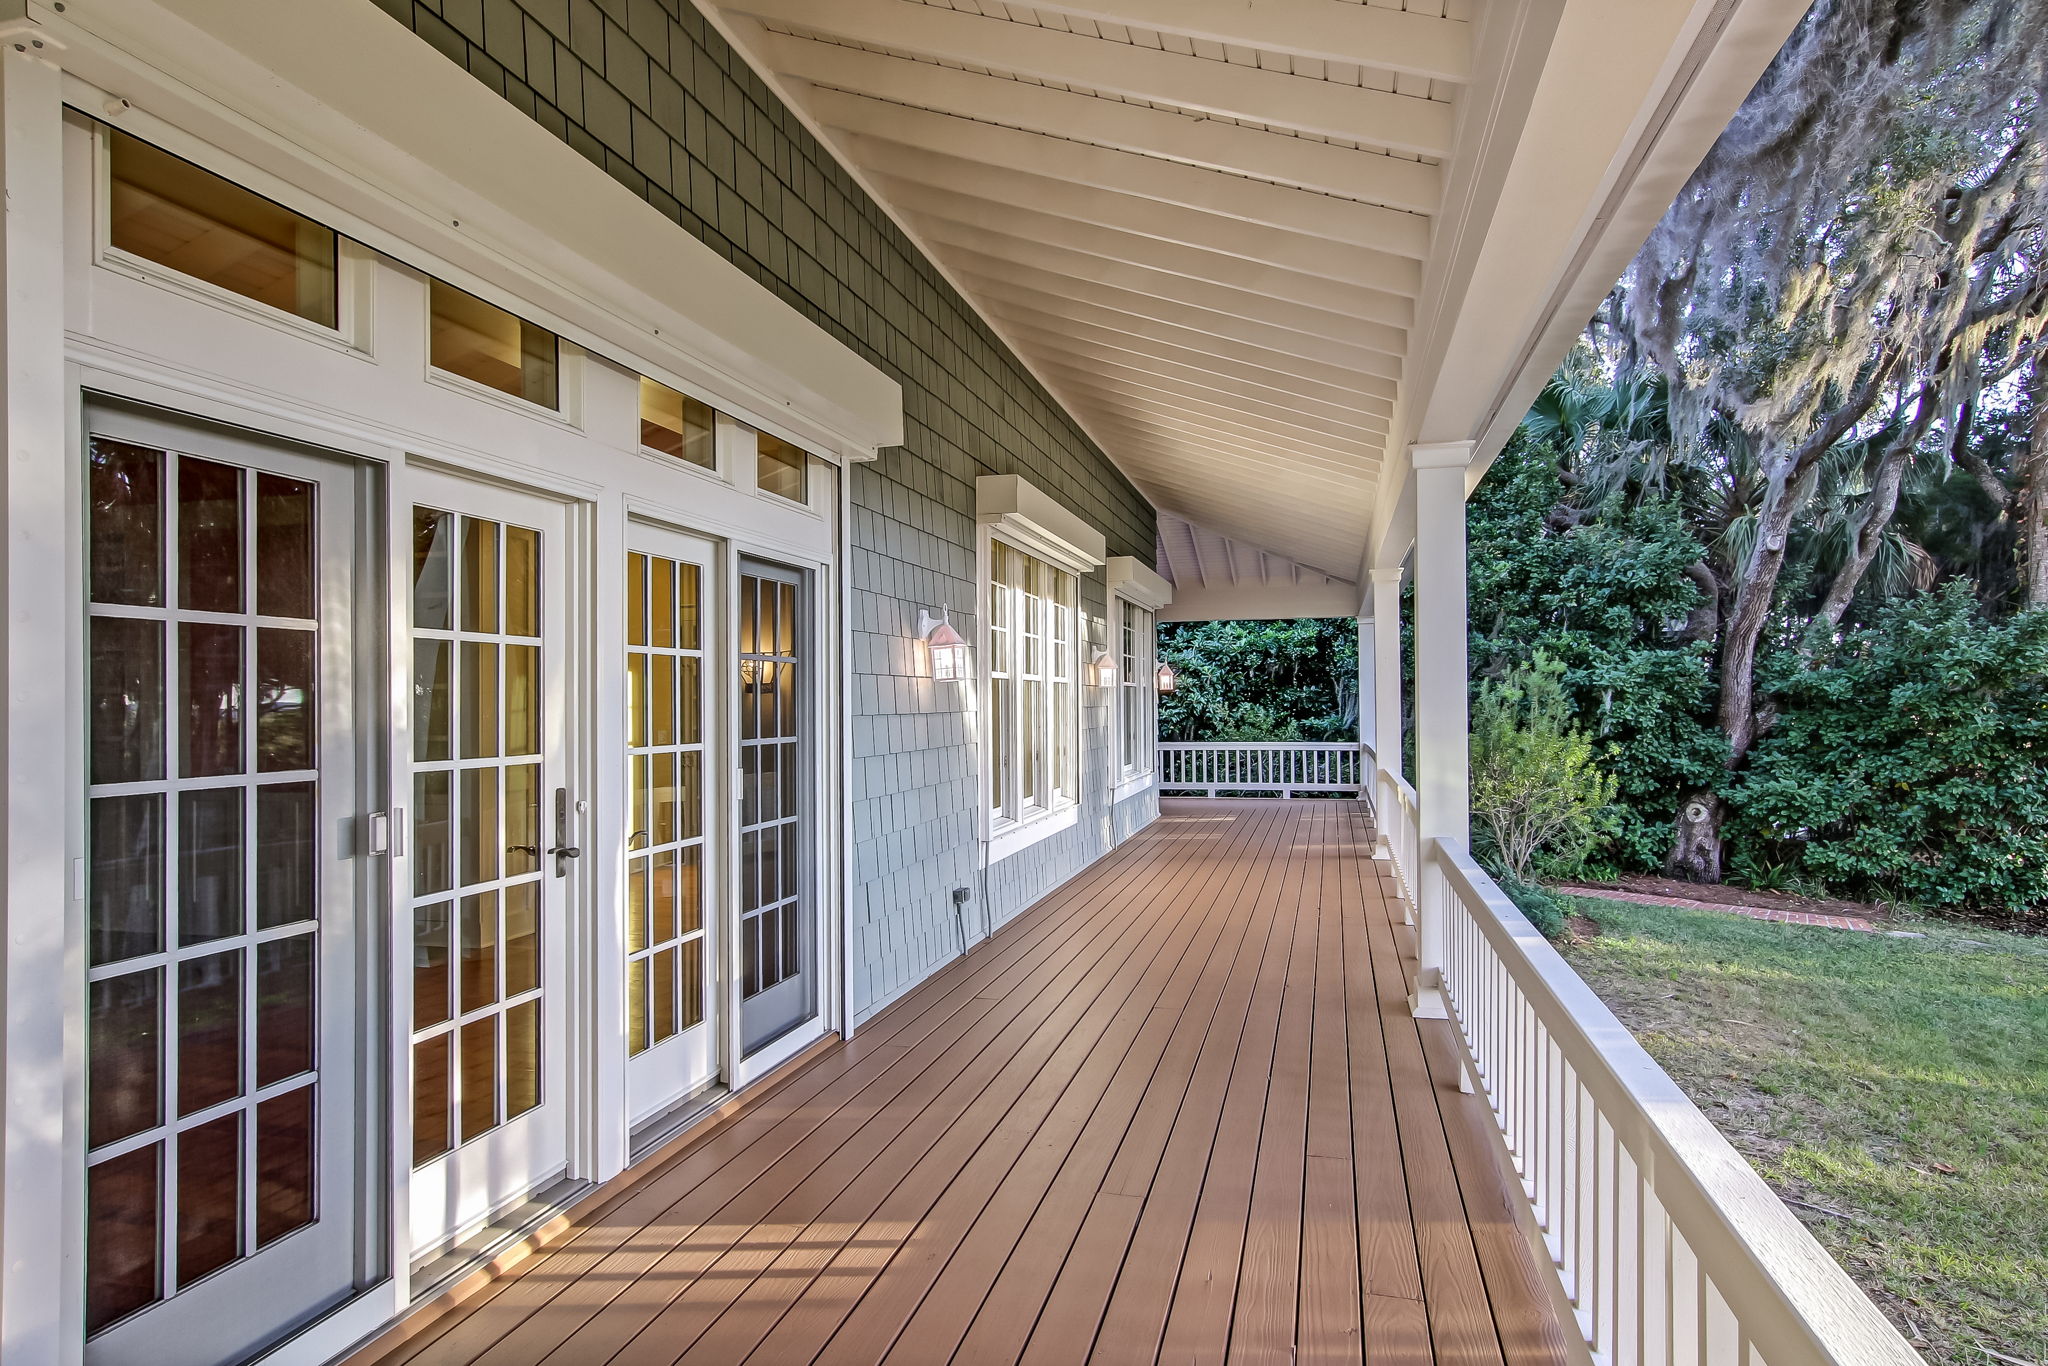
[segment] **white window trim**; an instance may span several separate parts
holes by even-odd
[[[1114,733],[1118,778],[1114,795],[1116,801],[1151,785],[1156,762],[1158,722],[1155,678],[1156,664],[1156,610],[1133,596],[1120,592],[1111,595],[1110,652],[1117,665],[1110,719]],[[1151,688],[1154,694],[1148,705],[1150,743],[1139,743],[1140,753],[1135,756],[1125,751],[1123,709],[1129,695]],[[1154,634],[1138,644],[1134,675],[1126,678],[1122,637],[1124,612],[1127,606],[1146,613]]]
[[[978,808],[991,864],[1076,825],[1084,798],[1085,762],[1082,722],[1083,687],[1081,651],[1085,643],[1081,628],[1080,581],[1086,571],[1071,556],[1049,555],[1009,527],[985,522],[978,540],[977,565],[978,628],[976,681],[981,717],[978,740],[983,763],[976,779]],[[1068,798],[1055,793],[1051,806],[1024,810],[1016,817],[1005,816],[988,802],[988,766],[994,763],[994,743],[989,727],[988,691],[992,659],[990,614],[986,608],[994,571],[994,547],[998,544],[1036,559],[1074,579],[1074,608],[1069,623],[1069,666],[1073,673],[1069,721],[1072,734],[1075,796]]]

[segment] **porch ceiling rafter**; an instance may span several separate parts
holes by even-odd
[[[1436,211],[1441,201],[1441,173],[1437,166],[1358,148],[1170,110],[787,35],[764,34],[763,47],[781,73],[819,87],[811,103],[827,121],[859,119],[861,115],[833,114],[841,95],[876,100],[1249,177],[1367,203],[1426,214]]]
[[[918,220],[926,238],[950,254],[959,251],[1115,291],[1120,295],[1137,296],[1284,329],[1398,358],[1406,352],[1406,334],[1401,329],[1358,318],[1329,308],[1277,297],[1270,294],[1080,253],[1023,238],[919,216]]]
[[[1384,447],[1385,433],[1287,418],[1284,409],[1170,389],[1110,375],[1099,375],[1088,366],[1047,353],[1034,352],[1033,359],[1061,375],[1064,381],[1105,401],[1127,403],[1134,412],[1157,411],[1207,417],[1292,443],[1299,440],[1306,450],[1331,449],[1368,452],[1376,460]]]
[[[1399,255],[1253,222],[1227,210],[1210,211],[1125,193],[1114,186],[1085,188],[1053,176],[1035,175],[1012,167],[999,169],[966,157],[842,132],[839,139],[850,157],[872,174],[965,195],[1003,207],[1019,209],[1207,251],[1258,264],[1283,263],[1290,270],[1412,300],[1421,293],[1421,263]]]
[[[1036,10],[1114,24],[1166,31],[1223,44],[1457,82],[1467,81],[1472,73],[1472,24],[1407,11],[1331,0],[1033,0]]]
[[[1290,73],[1124,43],[939,6],[906,4],[903,0],[739,0],[730,8],[769,22],[943,62],[951,62],[1267,126],[1368,143],[1413,154],[1441,157],[1451,150],[1453,107],[1445,102],[1325,81],[1303,80]]]
[[[975,230],[991,241],[1005,240],[1041,249],[1139,267],[1151,273],[1172,275],[1200,284],[1214,284],[1405,331],[1414,322],[1413,300],[1400,294],[1353,285],[1316,274],[1076,220],[891,177],[879,177],[894,203],[928,232],[936,225]]]
[[[1274,229],[1385,252],[1419,262],[1428,255],[1429,222],[1426,216],[1232,173],[815,86],[804,97],[813,116],[832,129],[931,150],[1006,171],[1026,173],[1094,191],[1108,190],[1240,219]]]
[[[1368,444],[1377,452],[1383,449],[1388,431],[1386,422],[1355,413],[1334,418],[1303,409],[1184,383],[1091,360],[1085,361],[1063,352],[1056,343],[1019,337],[1035,364],[1061,373],[1069,380],[1140,403],[1166,403],[1191,411],[1208,410],[1258,418],[1282,428],[1294,428],[1312,435]]]
[[[1390,382],[1399,379],[1400,360],[1386,336],[1367,332],[1374,345],[1327,335],[1338,328],[1326,325],[1322,332],[1147,293],[1072,274],[1020,264],[956,245],[942,248],[942,256],[963,274],[1006,283],[1017,291],[1070,301],[1089,309],[1172,326],[1191,333],[1234,337],[1277,354],[1325,363]]]
[[[1169,347],[1147,347],[1142,340],[1108,333],[1058,330],[1050,326],[1051,320],[1033,316],[1023,310],[994,310],[1014,344],[1040,353],[1085,358],[1091,363],[1152,375],[1210,391],[1284,403],[1291,406],[1310,405],[1308,411],[1323,411],[1336,421],[1356,421],[1379,429],[1388,426],[1392,403],[1349,389],[1338,389],[1302,379],[1216,363],[1205,357],[1176,358]]]

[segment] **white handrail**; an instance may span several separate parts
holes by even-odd
[[[1233,792],[1273,792],[1288,798],[1298,793],[1365,795],[1370,749],[1357,742],[1162,742],[1156,746],[1158,783],[1162,792],[1198,792],[1210,797]]]
[[[1444,876],[1422,880],[1444,904],[1421,909],[1444,918],[1442,992],[1470,1071],[1490,1108],[1556,1275],[1597,1363],[1634,1366],[1919,1366],[1918,1354],[1461,846],[1438,838],[1429,851]]]

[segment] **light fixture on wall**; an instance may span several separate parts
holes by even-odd
[[[1098,650],[1093,656],[1090,662],[1091,680],[1094,686],[1105,688],[1114,686],[1117,680],[1117,664],[1113,655],[1105,650]]]
[[[750,693],[759,694],[768,692],[774,688],[777,675],[776,660],[745,657],[740,661],[740,670],[743,684]]]
[[[942,606],[941,613],[936,619],[926,610],[919,611],[918,634],[926,643],[931,663],[931,676],[936,681],[966,680],[970,675],[969,650],[967,642],[949,622],[949,606]]]
[[[1170,665],[1163,662],[1158,666],[1155,679],[1157,691],[1162,694],[1174,692],[1176,686],[1176,676]]]

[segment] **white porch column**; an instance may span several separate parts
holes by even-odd
[[[1401,657],[1401,567],[1371,569],[1370,574],[1373,644],[1372,659],[1375,678],[1372,691],[1375,714],[1376,755],[1381,772],[1397,777],[1404,771]],[[1366,658],[1361,646],[1361,663]]]
[[[1415,606],[1417,775],[1421,854],[1417,880],[1418,970],[1412,1004],[1416,1015],[1441,1019],[1446,1013],[1440,992],[1445,906],[1451,890],[1430,852],[1433,839],[1469,842],[1469,797],[1465,479],[1475,445],[1467,441],[1413,446],[1411,452],[1416,488]]]
[[[1377,753],[1378,737],[1375,692],[1377,682],[1374,659],[1375,638],[1372,618],[1362,613],[1356,622],[1357,640],[1357,725],[1359,741]],[[1370,788],[1372,781],[1370,769],[1360,775]]]
[[[61,78],[54,44],[32,18],[0,22],[0,418],[0,506],[5,538],[0,555],[0,671],[7,709],[0,730],[5,776],[0,792],[0,1007],[0,1316],[0,1358],[11,1363],[77,1360],[83,1181],[66,1149],[80,1138],[79,1090],[67,1094],[66,1078],[83,1070],[82,1018],[84,964],[71,954],[66,928],[83,914],[65,875],[68,807],[65,778],[82,764],[67,729],[71,610],[66,566],[75,562],[66,482],[72,463],[65,384]]]

